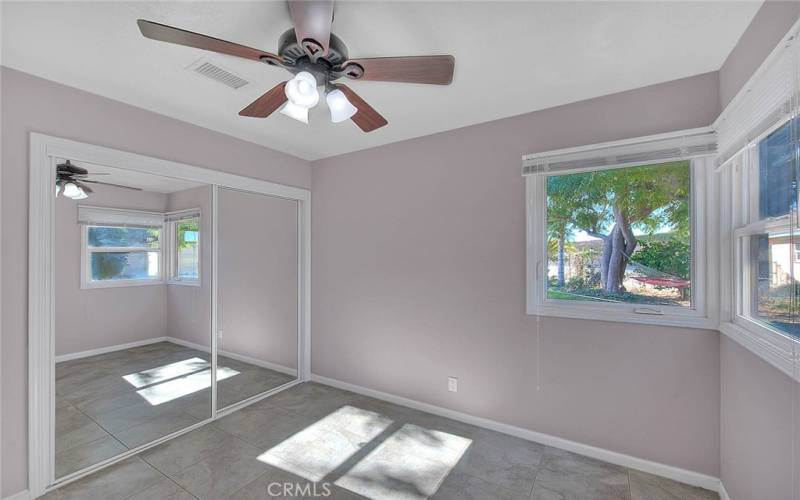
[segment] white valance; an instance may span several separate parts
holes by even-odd
[[[720,154],[717,160],[719,167],[728,164],[730,160],[741,153],[750,145],[760,140],[763,136],[788,119],[796,108],[800,94],[797,79],[799,47],[796,42],[797,28],[793,28],[780,42],[770,55],[715,122],[715,128],[718,134]]]
[[[197,208],[189,209],[165,213],[165,222],[175,222],[192,219],[200,218],[200,210],[201,209]]]
[[[589,146],[572,148],[533,154],[523,156],[523,175],[531,175],[551,172],[607,167],[643,165],[715,155],[717,150],[716,136],[713,131],[704,128],[605,143]]]
[[[113,208],[89,206],[82,205],[78,207],[78,223],[86,225],[119,226],[117,227],[159,227],[163,225],[164,221],[164,214],[162,213],[132,210]]]

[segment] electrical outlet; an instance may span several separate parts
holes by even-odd
[[[451,392],[457,392],[458,390],[458,379],[455,377],[448,377],[448,391]]]

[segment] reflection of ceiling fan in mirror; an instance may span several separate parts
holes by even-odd
[[[56,196],[63,192],[64,196],[77,200],[88,198],[88,194],[94,191],[86,184],[99,184],[140,191],[140,188],[111,183],[94,180],[88,178],[89,176],[104,175],[109,175],[106,173],[98,173],[90,174],[87,169],[72,164],[69,159],[64,162],[57,165],[56,178]]]

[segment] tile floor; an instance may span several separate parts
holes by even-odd
[[[55,469],[56,477],[61,477],[208,418],[210,414],[210,378],[209,357],[207,353],[168,342],[161,342],[138,347],[56,364],[56,446]],[[294,379],[288,375],[231,359],[220,357],[220,377],[229,377],[220,381],[219,398],[223,407],[284,384]]]
[[[46,495],[46,500],[155,500],[303,498],[353,499],[357,498],[466,500],[473,499],[500,500],[524,499],[547,500],[708,500],[720,498],[716,493],[418,411],[314,383],[305,383],[284,391],[141,454]]]

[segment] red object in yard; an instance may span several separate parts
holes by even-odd
[[[686,288],[690,286],[690,281],[678,278],[668,278],[646,277],[633,276],[632,278],[640,282],[654,286],[675,288],[680,289]]]

